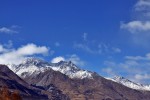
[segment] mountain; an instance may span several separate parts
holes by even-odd
[[[27,75],[35,74],[35,75],[39,73],[45,71],[43,70],[48,69],[51,65],[49,63],[45,62],[42,60],[34,58],[29,58],[25,60],[20,64],[18,65],[13,64],[9,64],[7,65],[13,72],[22,77],[29,76]]]
[[[58,62],[60,63],[49,63],[44,61],[40,59],[34,58],[28,58],[20,64],[18,65],[8,65],[10,69],[18,75],[22,77],[30,76],[31,74],[34,75],[32,74],[36,75],[40,73],[41,72],[43,72],[48,69],[53,69],[54,71],[58,71],[70,77],[71,78],[81,78],[79,79],[88,78],[92,78],[92,75],[93,73],[89,71],[83,70],[79,68],[74,64],[70,61],[69,62],[63,61]]]
[[[117,76],[113,78],[105,78],[111,80],[118,83],[133,89],[139,90],[143,90],[150,91],[150,85],[145,85],[138,83],[133,82],[123,77]]]
[[[93,73],[89,71],[85,70],[83,70],[79,68],[74,64],[70,61],[66,62],[67,61],[61,61],[55,64],[52,65],[54,66],[51,66],[52,69],[56,71],[58,71],[66,75],[71,78],[77,78],[81,79],[88,78],[92,78],[92,75]]]
[[[9,65],[9,69],[10,68],[27,82],[32,85],[36,87],[46,87],[46,92],[50,90],[51,92],[51,87],[48,87],[52,85],[62,92],[62,94],[69,96],[62,99],[57,99],[60,100],[70,100],[68,99],[75,100],[149,100],[150,96],[150,92],[148,91],[141,91],[129,88],[119,83],[109,80],[106,79],[97,74],[97,73],[84,70],[81,69],[71,62],[68,62],[62,61],[58,63],[49,63],[42,60],[37,59],[33,58],[30,58],[18,65]]]

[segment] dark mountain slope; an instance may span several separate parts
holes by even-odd
[[[30,89],[29,88],[28,82],[27,84],[24,80],[23,80],[10,70],[7,66],[3,65],[0,65],[0,87],[4,87],[5,86],[9,88],[10,89],[15,90],[16,89],[17,91],[18,89],[21,94],[30,95],[37,95],[35,92]]]
[[[0,65],[0,89],[4,87],[6,87],[12,92],[16,90],[19,91],[20,95],[22,96],[23,100],[45,100],[49,99],[47,97],[48,95],[50,100],[69,100],[69,99],[66,95],[62,94],[62,92],[53,85],[51,84],[47,85],[49,86],[43,87],[38,87],[32,86],[30,85],[14,73],[6,66],[4,65]]]

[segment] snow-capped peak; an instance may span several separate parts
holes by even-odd
[[[13,72],[22,77],[23,77],[33,74],[35,75],[41,72],[43,72],[48,69],[50,68],[49,64],[46,62],[40,59],[36,58],[28,57],[30,58],[27,58],[23,61],[21,61],[23,62],[17,65],[13,64],[11,65],[10,63],[8,66]]]
[[[33,62],[33,64],[37,63],[42,62],[42,60],[37,58],[29,57],[27,58],[23,61],[22,60],[22,64],[32,64]]]
[[[70,61],[61,61],[57,63],[52,66],[52,69],[54,69],[67,70],[73,72],[75,72],[81,70],[80,68],[79,68],[74,64]]]
[[[57,63],[49,63],[43,60],[36,58],[28,58],[26,59],[21,63],[18,65],[8,65],[10,69],[20,76],[23,77],[27,76],[28,75],[33,75],[33,74],[35,75],[41,72],[43,72],[48,69],[53,69],[54,71],[58,71],[70,77],[71,78],[82,78],[80,79],[87,78],[92,78],[92,74],[94,73],[84,70],[83,70],[79,68],[74,64],[70,61],[61,61]]]
[[[49,64],[43,60],[39,59],[40,58],[29,57],[27,58],[23,61],[22,62],[20,65],[22,64],[23,65],[35,65],[40,67],[40,66],[44,64]]]
[[[150,91],[150,85],[145,85],[138,83],[136,83],[125,78],[120,76],[116,76],[113,78],[105,78],[111,80],[118,83],[133,89],[140,90],[145,90]]]
[[[70,77],[71,78],[82,78],[80,79],[87,78],[92,78],[92,72],[84,70],[83,70],[79,68],[74,64],[70,61],[66,62],[68,61],[61,61],[59,62],[53,66],[51,68],[56,71],[59,71],[64,74]]]
[[[121,76],[116,76],[112,79],[115,80],[117,82],[124,83],[129,82],[133,82]],[[136,83],[135,82],[135,84],[136,84]]]

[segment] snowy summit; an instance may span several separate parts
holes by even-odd
[[[53,69],[54,71],[58,71],[66,75],[71,78],[81,78],[79,79],[87,78],[91,78],[92,80],[92,75],[93,73],[89,71],[83,70],[79,68],[74,64],[70,61],[61,61],[57,63],[49,63],[43,60],[36,58],[28,58],[21,63],[17,65],[12,64],[11,66],[10,64],[8,65],[10,69],[18,75],[22,77],[26,77],[25,76],[33,74],[34,75],[35,73],[35,75],[41,72],[43,72],[47,70],[48,69]]]

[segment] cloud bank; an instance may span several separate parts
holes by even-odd
[[[9,34],[17,33],[19,32],[15,30],[14,27],[15,26],[13,26],[9,28],[7,27],[1,27],[0,29],[0,33],[4,33]]]
[[[150,31],[150,21],[132,21],[130,22],[125,24],[123,23],[121,24],[121,28],[124,29],[125,29],[131,32],[132,33],[137,33],[145,31],[146,33],[146,31]]]
[[[49,52],[52,52],[48,47],[44,46],[38,46],[32,43],[28,43],[30,44],[24,45],[16,49],[15,48],[7,49],[9,48],[4,48],[4,46],[2,45],[0,45],[0,64],[18,64],[22,62],[26,57],[30,56],[39,55],[44,55],[42,56],[48,55]]]
[[[137,45],[145,47],[149,47],[150,37],[150,0],[137,0],[137,2],[133,7],[133,17],[131,18],[135,18],[134,19],[127,22],[125,22],[121,23],[120,28],[128,32],[128,34],[132,42],[133,43]]]

